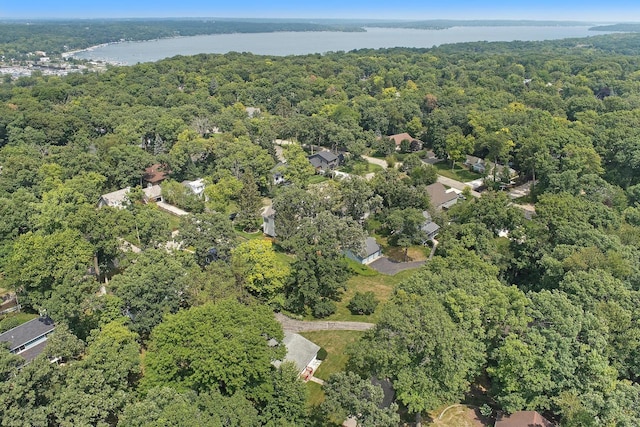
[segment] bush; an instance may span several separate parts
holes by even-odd
[[[335,313],[336,309],[335,303],[331,300],[323,299],[314,305],[313,310],[313,316],[317,318],[323,318]]]
[[[347,306],[351,313],[355,315],[367,315],[372,314],[375,310],[379,302],[375,297],[374,293],[370,291],[363,293],[357,291]]]
[[[320,348],[320,350],[318,350],[316,357],[317,359],[322,361],[326,359],[327,355],[328,355],[326,350],[324,348]]]

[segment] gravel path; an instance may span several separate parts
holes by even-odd
[[[276,320],[282,325],[284,331],[294,332],[311,331],[335,330],[365,331],[374,327],[374,323],[340,321],[303,321],[292,319],[281,313],[276,313],[275,316]]]

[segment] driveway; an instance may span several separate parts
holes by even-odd
[[[341,321],[303,321],[292,319],[281,313],[275,313],[276,320],[281,324],[284,331],[294,332],[311,331],[336,330],[365,331],[374,327],[374,323]]]
[[[388,257],[384,256],[370,263],[368,266],[379,272],[383,274],[390,275],[394,275],[401,271],[417,268],[425,264],[425,261],[401,262],[392,261]]]
[[[362,155],[361,157],[371,164],[375,164],[380,166],[384,169],[388,169],[388,165],[385,159],[381,159]]]

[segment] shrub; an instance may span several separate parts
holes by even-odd
[[[355,315],[367,315],[372,314],[375,310],[379,302],[375,297],[374,293],[370,291],[363,293],[357,291],[347,306],[351,313]]]
[[[323,318],[335,313],[336,309],[335,303],[331,300],[323,299],[314,305],[313,310],[313,316],[317,318]]]
[[[324,348],[320,348],[317,353],[316,358],[321,361],[326,359],[327,355],[328,355],[326,350]]]

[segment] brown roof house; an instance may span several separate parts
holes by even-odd
[[[446,190],[442,183],[437,182],[426,187],[426,190],[429,196],[432,207],[437,210],[448,209],[456,203],[457,203],[459,197],[456,191]]]
[[[519,411],[509,415],[503,415],[499,416],[495,424],[495,427],[554,427],[554,424],[549,421],[536,411]]]
[[[166,166],[159,163],[150,166],[146,168],[143,176],[143,180],[145,183],[153,185],[158,184],[167,178],[167,177],[170,172],[166,167]]]

